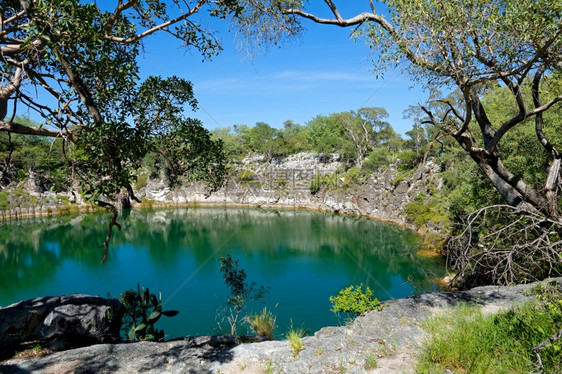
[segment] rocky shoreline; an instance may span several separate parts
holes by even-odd
[[[155,207],[203,205],[238,206],[264,208],[309,209],[338,213],[353,214],[400,224],[422,233],[439,232],[443,228],[429,222],[422,228],[412,225],[405,217],[404,210],[407,204],[417,198],[420,193],[430,195],[431,186],[441,187],[442,183],[438,175],[439,167],[430,160],[412,175],[402,173],[396,167],[391,165],[362,179],[345,173],[337,155],[327,156],[307,153],[301,153],[266,163],[261,156],[247,157],[234,166],[230,177],[224,187],[209,196],[203,183],[186,183],[171,189],[166,179],[159,176],[144,175],[144,182],[135,186],[135,193],[144,203],[132,204],[126,199],[118,199],[118,205],[128,207]],[[72,212],[100,210],[99,208],[84,202],[79,194],[70,192],[56,194],[45,190],[32,175],[27,181],[4,188],[2,192],[7,194],[8,206],[0,210],[0,219],[20,218],[31,216],[41,216]],[[313,189],[314,182],[319,185]]]
[[[438,292],[387,301],[381,311],[372,311],[345,326],[323,328],[310,337],[305,337],[302,351],[294,355],[287,341],[271,341],[242,344],[238,338],[229,336],[214,336],[193,337],[161,343],[143,342],[124,344],[100,344],[56,353],[43,357],[26,360],[11,359],[0,364],[0,372],[5,374],[18,373],[201,373],[340,373],[399,373],[415,371],[416,351],[426,335],[421,324],[429,317],[463,303],[480,306],[485,313],[491,313],[520,304],[532,298],[530,291],[534,285],[494,286],[479,287],[463,292]],[[374,357],[377,363],[376,368],[366,364],[370,357]],[[551,279],[562,285],[562,278]]]

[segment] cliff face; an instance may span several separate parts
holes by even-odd
[[[224,188],[206,197],[205,185],[198,183],[192,183],[172,189],[161,179],[148,180],[147,184],[137,191],[138,197],[152,201],[157,204],[194,204],[241,205],[267,207],[307,208],[362,215],[403,224],[418,229],[407,223],[404,213],[405,206],[423,192],[429,194],[431,188],[442,185],[438,176],[439,166],[430,161],[422,166],[411,176],[406,175],[392,166],[366,176],[355,169],[343,173],[343,165],[338,160],[336,155],[327,156],[305,153],[301,153],[267,163],[260,157],[247,157],[231,170],[231,175]]]
[[[208,196],[204,183],[187,183],[171,188],[166,179],[146,171],[140,171],[139,178],[145,181],[135,186],[135,192],[145,205],[154,206],[200,204],[305,209],[313,209],[361,215],[405,225],[414,230],[421,229],[407,221],[405,211],[406,205],[420,196],[431,197],[431,193],[443,185],[439,177],[439,166],[430,161],[413,171],[405,172],[398,170],[394,164],[375,172],[367,172],[354,168],[347,168],[340,162],[338,154],[328,155],[302,153],[267,162],[263,156],[248,156],[241,161],[230,165],[229,178],[224,187]],[[93,205],[85,203],[79,194],[69,187],[69,191],[55,194],[39,187],[33,174],[27,181],[12,184],[0,192],[0,218],[11,218],[30,215],[45,215],[97,209]],[[443,228],[429,222],[423,226],[423,233],[437,233],[443,238]],[[128,199],[120,197],[116,204],[125,207],[131,206]]]

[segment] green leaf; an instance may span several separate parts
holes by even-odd
[[[158,321],[162,314],[159,310],[154,310],[150,315],[147,320],[147,324],[149,325],[153,325],[154,323]]]
[[[142,331],[143,330],[147,328],[147,324],[143,322],[144,323],[139,324],[134,330],[136,332]]]
[[[136,331],[134,325],[130,330],[128,334],[129,341],[130,339],[131,341],[136,339]]]

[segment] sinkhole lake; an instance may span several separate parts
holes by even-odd
[[[184,336],[227,333],[226,323],[220,331],[221,310],[229,294],[219,270],[219,257],[230,254],[248,274],[247,280],[270,288],[265,297],[265,304],[277,317],[276,337],[282,337],[291,325],[308,329],[313,333],[324,326],[340,324],[340,320],[330,309],[329,297],[348,285],[363,283],[368,285],[380,300],[404,297],[437,289],[436,279],[444,275],[443,259],[418,256],[420,238],[414,233],[397,225],[353,216],[306,211],[195,207],[178,209],[124,211],[120,221],[124,227],[121,232],[114,230],[107,262],[100,265],[104,250],[97,247],[105,237],[110,215],[103,213],[42,217],[0,222],[0,306],[35,297],[79,293],[118,297],[126,289],[136,289],[137,284],[150,287],[151,293],[161,291],[165,309],[179,310],[180,314],[172,318],[163,317],[156,326],[165,330],[168,338]],[[247,311],[259,312],[264,304],[249,304]]]

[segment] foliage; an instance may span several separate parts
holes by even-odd
[[[356,167],[351,167],[344,173],[338,177],[342,180],[341,186],[344,190],[354,185],[361,185],[366,183],[368,179],[369,175],[364,171]]]
[[[246,322],[250,325],[251,330],[258,335],[264,337],[269,340],[274,340],[274,333],[276,318],[274,314],[265,307],[260,314],[252,314],[245,317]]]
[[[430,197],[426,198],[424,194],[420,194],[412,201],[405,205],[404,212],[408,221],[411,222],[418,227],[424,227],[428,225],[436,226],[441,225],[446,229],[450,227],[451,222],[448,207],[440,203],[444,200],[442,195],[436,191]]]
[[[336,296],[331,296],[329,300],[332,304],[332,311],[335,313],[339,312],[350,313],[356,316],[360,316],[371,310],[381,310],[382,306],[378,299],[373,296],[373,291],[368,286],[364,288],[363,284],[347,287],[340,290]]]
[[[519,307],[493,315],[484,315],[478,309],[464,305],[453,310],[446,314],[433,317],[424,324],[424,328],[429,334],[429,339],[421,349],[417,369],[421,373],[442,372],[447,369],[462,372],[535,372],[539,367],[534,348],[546,340],[562,328],[562,310],[558,308],[551,308],[549,302],[530,302]],[[546,346],[540,353],[544,372],[556,372],[562,365],[561,347],[559,341]]]
[[[338,175],[334,173],[329,174],[315,173],[315,174],[309,185],[309,190],[312,195],[314,195],[321,191],[323,187],[330,190],[334,190],[338,188],[338,178],[337,180]]]
[[[172,310],[168,311],[163,311],[162,301],[160,292],[157,299],[155,294],[150,293],[148,288],[141,288],[137,284],[137,291],[132,290],[128,290],[121,294],[121,302],[125,308],[125,316],[124,314],[122,329],[126,335],[128,340],[132,341],[139,340],[162,341],[165,335],[163,330],[154,329],[154,324],[163,316],[171,317],[176,315],[180,312]]]
[[[187,48],[197,50],[207,59],[220,51],[219,41],[210,27],[201,24],[195,19],[199,12],[209,13],[211,20],[229,18],[242,25],[251,23],[250,13],[263,10],[260,4],[236,0],[214,1],[200,0],[192,4],[156,0],[122,1],[102,5],[76,0],[4,1],[0,16],[3,31],[0,35],[0,52],[4,57],[0,63],[2,78],[0,85],[0,151],[5,159],[7,151],[13,159],[7,163],[2,178],[23,178],[27,169],[47,170],[49,188],[58,191],[78,181],[85,198],[111,211],[113,216],[104,245],[107,251],[113,225],[118,227],[116,209],[110,201],[124,189],[132,200],[136,199],[132,190],[140,164],[149,152],[158,153],[167,163],[166,173],[173,184],[184,178],[206,181],[211,191],[218,189],[224,180],[224,160],[221,141],[212,139],[199,121],[187,118],[185,109],[195,109],[197,105],[190,82],[176,77],[149,77],[141,82],[138,61],[145,40],[154,34],[170,34]],[[44,122],[36,124],[8,113],[8,107],[37,112]],[[15,134],[37,139],[42,148],[24,149],[16,137],[6,143],[5,134]],[[46,153],[43,146],[45,136],[54,140],[50,152]],[[17,173],[8,172],[13,161],[19,169]],[[37,91],[37,95],[27,95],[31,91]],[[27,145],[34,143],[25,139]]]
[[[247,276],[246,272],[238,267],[238,260],[235,260],[229,255],[219,258],[220,268],[224,282],[229,289],[229,295],[227,300],[227,304],[230,309],[230,314],[226,317],[230,327],[230,331],[231,335],[235,335],[238,327],[239,319],[241,313],[247,303],[254,301],[263,301],[265,293],[269,290],[262,286],[258,287],[255,282],[249,283],[246,280]]]
[[[364,39],[371,48],[376,72],[383,73],[390,67],[408,69],[411,77],[428,87],[446,87],[454,91],[445,97],[433,89],[431,101],[418,111],[411,108],[405,114],[415,122],[410,145],[418,153],[424,143],[424,131],[430,142],[426,154],[431,151],[431,145],[441,144],[443,150],[447,144],[445,137],[456,141],[464,161],[470,160],[489,183],[479,185],[494,188],[505,203],[527,213],[540,215],[547,220],[562,222],[560,207],[561,176],[560,149],[560,123],[562,47],[562,2],[543,0],[528,2],[509,0],[428,1],[386,0],[381,8],[365,1],[365,10],[349,18],[342,17],[335,0],[324,2],[333,18],[321,17],[308,11],[309,2],[301,1],[279,4],[279,12],[322,24],[349,27],[355,37]],[[464,184],[465,191],[456,188],[454,210],[462,214],[463,193],[473,188]],[[374,170],[380,165],[375,158],[368,166]]]
[[[257,176],[256,173],[251,170],[243,168],[237,174],[237,179],[240,181],[245,182],[249,182],[255,180]]]

